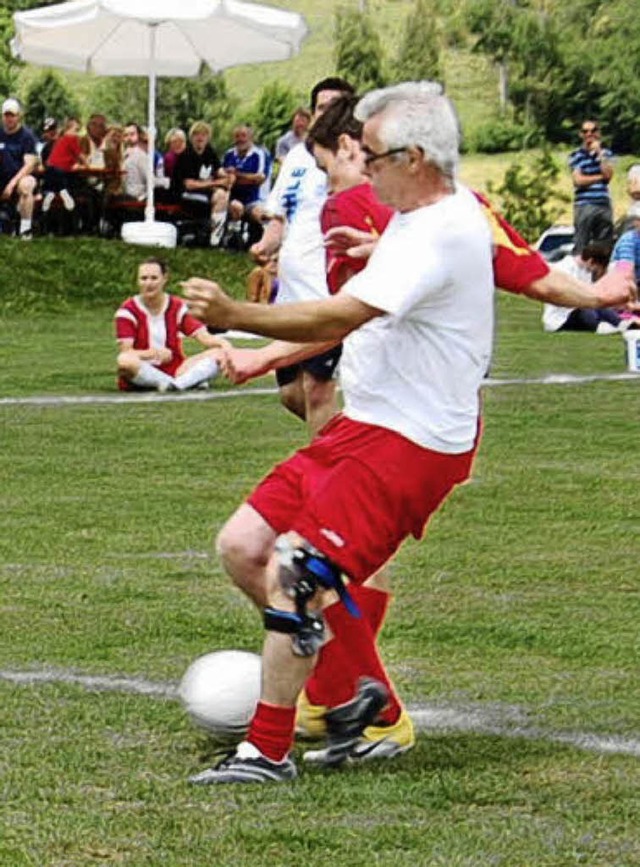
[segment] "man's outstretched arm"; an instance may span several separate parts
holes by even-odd
[[[368,321],[382,314],[382,310],[373,307],[343,292],[323,300],[274,305],[262,305],[234,300],[225,294],[216,283],[200,278],[191,278],[182,285],[187,304],[192,314],[207,324],[222,329],[239,329],[281,340],[305,343],[310,342],[340,341],[348,334]]]
[[[232,347],[225,352],[222,364],[224,374],[235,384],[241,384],[249,380],[285,366],[297,364],[306,359],[326,352],[339,343],[339,341],[332,341],[316,343],[297,343],[277,340],[259,348],[238,348]]]

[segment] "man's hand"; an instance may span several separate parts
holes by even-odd
[[[231,325],[230,316],[235,302],[221,290],[218,284],[212,281],[194,277],[181,284],[189,311],[197,318],[208,325],[222,329],[228,329]]]
[[[222,371],[233,384],[241,384],[251,379],[266,373],[271,369],[269,362],[264,359],[264,354],[261,349],[231,348],[225,352],[221,364]]]
[[[597,296],[600,307],[625,307],[629,301],[634,302],[637,298],[637,289],[634,277],[633,263],[627,262],[617,262],[610,271],[593,284],[593,289]]]
[[[249,252],[252,259],[257,263],[264,266],[278,251],[281,245],[284,234],[284,224],[282,220],[278,218],[271,218],[265,225],[261,240],[251,246]]]
[[[375,248],[378,238],[365,231],[356,229],[349,226],[337,226],[328,230],[324,237],[325,246],[339,253],[344,253],[353,258],[369,258]]]

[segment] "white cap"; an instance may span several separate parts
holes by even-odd
[[[12,98],[8,98],[3,102],[2,107],[2,114],[8,113],[17,115],[21,113],[21,108],[19,103],[16,99]]]

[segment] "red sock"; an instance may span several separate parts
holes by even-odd
[[[354,678],[354,683],[362,676],[372,677],[385,684],[389,692],[389,701],[387,707],[380,715],[382,721],[391,724],[396,722],[401,712],[401,706],[390,679],[385,670],[375,644],[375,637],[369,624],[365,617],[355,618],[349,613],[343,604],[337,604],[328,607],[323,613],[335,637],[342,645],[345,659],[348,663]]]
[[[353,697],[355,682],[351,664],[345,657],[345,651],[341,642],[333,638],[321,648],[315,667],[305,684],[305,691],[311,704],[333,707],[348,701]]]
[[[256,747],[263,755],[273,761],[279,762],[285,758],[292,746],[294,737],[295,718],[296,708],[277,706],[259,702],[252,720],[246,740]]]
[[[311,704],[333,707],[350,700],[353,696],[359,674],[352,662],[347,649],[343,643],[334,637],[321,648],[316,666],[305,684],[305,691]],[[389,594],[377,589],[350,584],[349,591],[365,619],[369,622],[373,634],[377,635],[383,623],[389,600]],[[343,604],[338,601],[335,605]]]
[[[377,637],[383,625],[388,608],[390,599],[390,595],[388,592],[372,587],[361,585],[349,584],[349,591],[361,612],[367,619],[375,636]]]

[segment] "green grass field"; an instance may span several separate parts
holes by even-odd
[[[3,810],[0,819],[0,864],[10,867],[83,867],[89,865],[244,867],[441,865],[445,867],[632,867],[640,862],[640,728],[638,724],[638,463],[634,454],[640,410],[640,377],[567,384],[517,381],[554,374],[612,375],[625,373],[621,338],[542,334],[538,304],[500,295],[493,378],[514,382],[484,389],[485,435],[472,482],[456,491],[433,521],[425,541],[404,546],[393,569],[396,595],[380,646],[405,701],[432,724],[421,731],[416,749],[393,764],[328,773],[304,769],[295,785],[194,790],[185,779],[212,758],[213,748],[164,690],[178,681],[191,660],[210,649],[234,647],[259,650],[263,635],[257,614],[224,577],[210,546],[214,533],[265,471],[305,440],[302,426],[279,408],[276,396],[217,384],[204,399],[165,398],[114,402],[112,309],[130,290],[130,272],[141,251],[113,242],[35,240],[30,247],[1,238],[0,416],[2,424],[0,508],[0,731]],[[216,252],[177,250],[170,255],[175,279],[206,272],[241,292],[247,261]],[[100,685],[87,677],[122,679]]]

